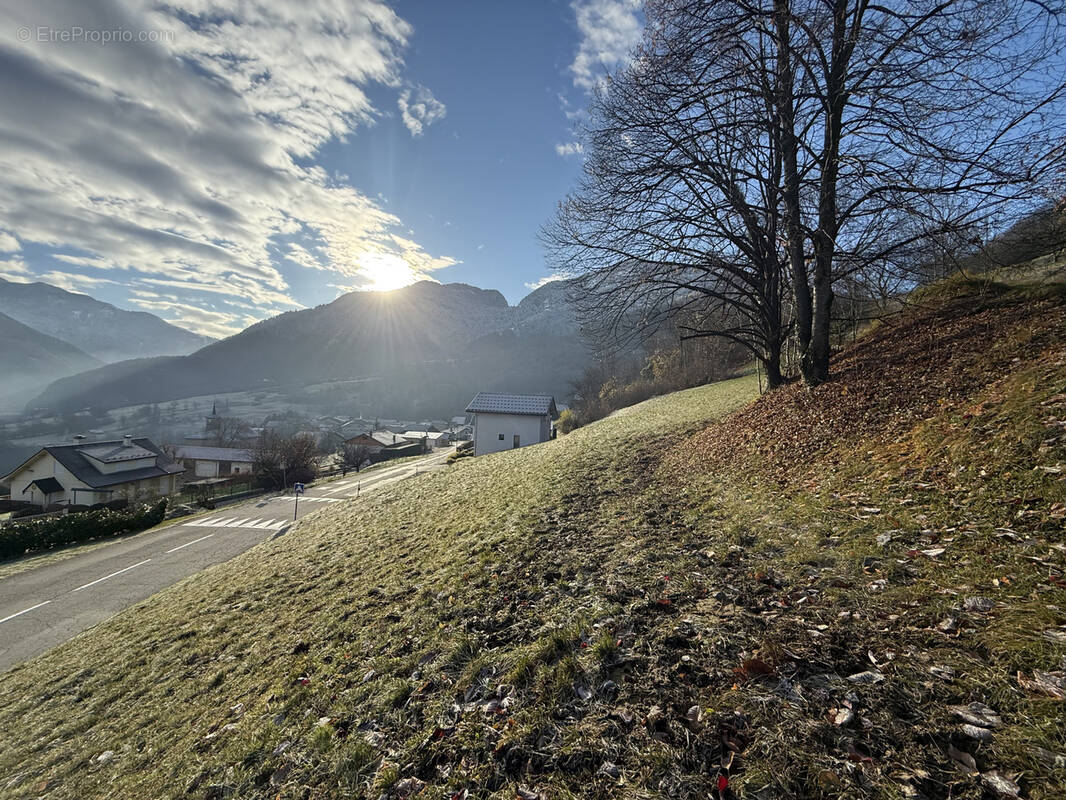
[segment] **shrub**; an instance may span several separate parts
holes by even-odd
[[[21,556],[26,553],[93,539],[144,530],[160,523],[164,519],[168,500],[163,499],[152,505],[145,505],[127,510],[117,511],[107,509],[69,514],[63,516],[12,523],[0,529],[0,560]]]
[[[581,422],[578,415],[571,409],[565,409],[560,414],[555,423],[555,427],[561,434],[567,434],[580,426]]]

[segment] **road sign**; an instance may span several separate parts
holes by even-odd
[[[294,483],[294,492],[297,494],[303,494],[305,490],[305,484],[301,483]]]

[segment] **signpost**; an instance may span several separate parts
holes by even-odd
[[[298,517],[297,516],[299,496],[303,494],[305,490],[305,484],[298,482],[294,484],[295,501],[294,506],[294,523]]]

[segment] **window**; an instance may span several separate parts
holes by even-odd
[[[518,434],[514,434],[513,439],[513,448],[519,448],[520,446],[520,437]]]
[[[505,439],[505,435],[503,433],[499,433],[498,435],[498,439],[499,441],[503,441]]]

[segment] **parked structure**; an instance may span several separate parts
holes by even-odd
[[[400,437],[401,439],[411,443],[420,443],[425,451],[446,446],[451,442],[448,432],[410,430],[403,433]]]
[[[11,501],[23,501],[46,508],[59,505],[86,506],[123,499],[133,501],[148,497],[173,494],[179,489],[183,467],[169,458],[150,439],[127,436],[122,440],[45,446],[0,481],[11,486]]]
[[[179,445],[175,452],[176,459],[183,464],[186,477],[193,476],[200,478],[227,477],[234,475],[250,475],[253,470],[254,457],[250,449],[192,445]]]
[[[362,433],[344,440],[344,445],[354,447],[364,447],[370,455],[375,455],[381,451],[387,444],[392,444],[392,441],[385,442],[368,433]],[[392,433],[387,436],[391,437]]]
[[[552,437],[552,421],[557,415],[554,397],[545,395],[521,395],[481,392],[475,396],[466,409],[468,413],[474,414],[474,430],[475,456],[544,442]]]

